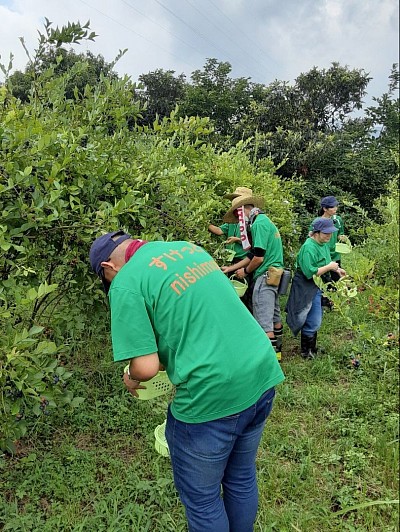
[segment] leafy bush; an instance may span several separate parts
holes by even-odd
[[[40,335],[43,331],[43,327],[32,326],[31,330],[23,329],[19,332],[2,337],[0,347],[0,401],[1,405],[0,428],[0,449],[11,451],[15,450],[14,441],[25,435],[27,428],[27,421],[34,416],[48,415],[55,408],[68,404],[74,407],[80,404],[84,400],[79,397],[73,398],[73,394],[65,388],[72,373],[66,370],[60,363],[61,348],[53,342],[46,340],[40,340]]]
[[[0,228],[0,247],[4,252],[0,260],[0,319],[21,334],[33,326],[45,327],[47,339],[66,346],[66,358],[78,341],[84,341],[91,334],[102,333],[108,318],[100,285],[90,271],[88,256],[90,244],[100,233],[122,227],[136,237],[151,240],[189,240],[199,242],[216,256],[220,245],[207,231],[209,223],[220,219],[230,202],[223,203],[221,196],[239,185],[247,185],[266,197],[269,213],[289,243],[292,239],[294,220],[290,189],[280,184],[271,161],[257,167],[251,162],[241,143],[226,153],[219,153],[207,141],[212,130],[208,118],[178,117],[175,112],[150,126],[137,125],[141,111],[140,104],[134,100],[135,86],[129,79],[100,76],[100,82],[69,99],[65,89],[81,67],[78,62],[57,77],[53,65],[34,72],[29,102],[23,103],[12,96],[8,82],[0,89],[0,127],[2,164],[0,168],[0,206],[3,216]],[[69,42],[79,41],[88,29],[85,25],[83,33],[74,24],[53,34],[49,26],[40,38],[39,54],[46,54],[46,46],[61,46],[63,39]],[[44,354],[37,352],[38,364],[48,367]],[[33,344],[24,348],[27,357],[33,348]]]
[[[384,222],[380,224],[374,223],[367,230],[367,238],[362,248],[362,252],[365,256],[374,261],[375,265],[374,270],[374,278],[376,283],[399,290],[399,278],[398,271],[400,254],[399,253],[399,194],[397,182],[392,182],[388,192],[388,196],[381,197],[376,203],[375,206]]]

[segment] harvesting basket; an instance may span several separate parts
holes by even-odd
[[[235,290],[239,297],[243,297],[248,287],[248,284],[246,279],[237,279],[234,275],[230,277],[230,280]]]
[[[161,455],[166,457],[169,456],[169,451],[168,444],[165,437],[165,432],[166,422],[165,420],[162,424],[157,426],[154,431],[155,441],[155,448],[157,452]]]
[[[173,389],[173,385],[168,378],[166,371],[159,371],[156,376],[148,381],[141,383],[147,388],[143,389],[137,389],[138,399],[143,400],[147,400],[158,397],[165,394],[169,392]],[[127,372],[128,366],[125,367],[125,373]]]
[[[338,242],[335,246],[335,251],[338,253],[343,254],[347,254],[351,252],[351,247],[349,244]]]

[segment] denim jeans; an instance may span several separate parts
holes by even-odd
[[[321,327],[323,311],[322,310],[321,301],[322,293],[319,289],[313,299],[311,308],[308,314],[305,322],[301,330],[304,335],[310,337],[314,335],[319,329]]]
[[[275,391],[273,387],[263,394],[255,404],[239,413],[212,421],[195,424],[184,423],[174,418],[169,407],[166,428],[166,438],[169,446],[175,485],[185,509],[190,532],[252,532],[258,505],[258,493],[255,462],[257,451],[267,417],[271,412]]]

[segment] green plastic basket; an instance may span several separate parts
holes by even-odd
[[[248,287],[248,284],[246,279],[237,279],[234,275],[230,277],[230,280],[235,290],[239,297],[243,297]]]
[[[345,243],[339,242],[335,244],[335,251],[338,253],[343,254],[347,254],[351,252],[351,246]]]
[[[143,400],[147,400],[158,397],[172,391],[173,385],[168,378],[166,371],[159,371],[157,375],[148,381],[142,383],[142,385],[147,387],[144,389],[137,389],[138,399]],[[125,373],[127,372],[128,366],[125,366]]]
[[[168,444],[165,437],[165,432],[166,422],[165,420],[162,424],[157,426],[154,431],[155,441],[155,448],[157,452],[161,455],[165,457],[169,457],[169,451]]]

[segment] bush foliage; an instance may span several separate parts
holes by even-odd
[[[290,184],[282,186],[271,162],[267,158],[261,166],[251,162],[242,142],[227,152],[220,152],[207,141],[212,129],[207,118],[178,118],[174,112],[149,127],[137,124],[143,110],[135,98],[135,86],[130,80],[100,75],[100,81],[71,98],[65,89],[80,67],[79,61],[65,72],[54,77],[54,65],[36,72],[32,85],[30,101],[23,103],[12,95],[6,84],[0,88],[0,126],[2,161],[0,169],[0,204],[3,215],[0,227],[0,247],[3,252],[0,262],[0,318],[7,334],[1,347],[3,382],[9,383],[9,366],[6,362],[10,346],[19,345],[18,335],[33,334],[26,331],[43,331],[44,341],[55,342],[51,348],[55,362],[79,339],[98,330],[96,323],[104,321],[106,315],[100,286],[87,267],[90,243],[101,233],[122,227],[136,237],[147,239],[177,240],[182,239],[198,242],[223,260],[220,243],[211,239],[207,229],[209,222],[218,222],[229,204],[220,197],[240,184],[252,187],[255,193],[266,196],[269,213],[280,228],[289,253],[296,247],[295,220]],[[54,399],[51,391],[44,384],[48,376],[48,370],[34,375],[23,373],[23,364],[13,367],[12,381],[26,383],[17,390],[26,396],[25,384],[53,407],[63,403]],[[19,437],[21,422],[14,419],[15,433],[11,430],[13,416],[27,415],[28,403],[23,413],[14,406],[5,408],[7,422],[0,428],[4,436]],[[39,348],[28,342],[21,357],[35,356],[39,365],[47,368],[48,346]],[[48,40],[42,36],[40,53],[44,54],[46,45],[55,47],[54,37],[48,27]],[[57,46],[61,46],[63,38],[71,39],[71,28],[57,32]],[[62,368],[56,363],[49,370],[60,376]],[[83,33],[77,32],[77,40],[83,39]],[[42,414],[37,408],[32,408],[33,413]]]

